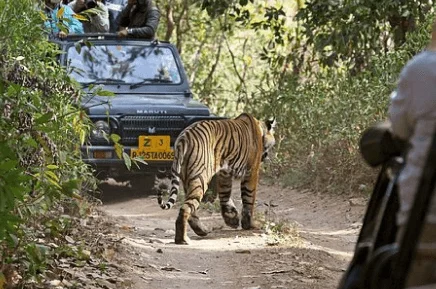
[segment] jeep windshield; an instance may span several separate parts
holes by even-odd
[[[68,49],[67,58],[67,63],[70,72],[70,76],[86,87],[92,84],[129,84],[131,89],[150,84],[156,85],[163,84],[163,85],[180,84],[181,77],[175,57],[171,49],[166,47],[153,46],[125,45],[106,44],[104,45],[99,44],[88,47],[83,45],[79,50],[74,45]]]

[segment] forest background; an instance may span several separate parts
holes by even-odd
[[[194,95],[210,106],[217,115],[234,116],[244,111],[252,113],[260,118],[274,115],[278,122],[276,156],[266,170],[287,185],[337,193],[360,191],[370,192],[375,171],[369,168],[362,160],[358,151],[358,140],[364,129],[375,123],[386,119],[389,97],[395,86],[401,67],[415,54],[424,48],[429,38],[433,15],[432,1],[379,1],[375,0],[339,1],[241,0],[237,1],[225,0],[156,0],[163,15],[159,32],[160,38],[174,42],[181,52],[194,90]]]
[[[180,51],[196,98],[210,106],[215,114],[231,117],[245,111],[262,118],[275,116],[278,122],[275,155],[264,171],[286,185],[329,193],[370,192],[377,172],[362,161],[358,151],[358,140],[363,130],[378,121],[386,119],[389,96],[395,86],[401,67],[415,54],[424,48],[429,39],[434,9],[431,1],[332,0],[328,1],[298,0],[155,0],[162,14],[158,35],[159,39],[173,42]],[[0,0],[0,168],[0,288],[12,283],[30,288],[45,278],[40,273],[52,264],[55,257],[70,255],[89,257],[84,247],[69,247],[61,237],[81,218],[70,217],[86,214],[89,207],[82,191],[96,189],[90,170],[81,162],[78,145],[84,142],[90,126],[79,105],[82,91],[56,62],[57,48],[48,42],[42,27],[41,0]],[[60,244],[54,248],[38,242],[42,235]]]

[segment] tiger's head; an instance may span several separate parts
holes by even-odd
[[[273,119],[266,120],[262,125],[262,133],[263,149],[261,161],[264,161],[268,156],[268,154],[271,149],[275,144],[274,129],[276,125],[276,121],[274,117]]]

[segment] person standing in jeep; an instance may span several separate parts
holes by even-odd
[[[102,33],[109,32],[109,12],[107,7],[102,0],[73,0],[67,5],[72,8],[75,13],[79,13],[86,10],[90,9],[95,8],[96,12],[89,15],[88,21],[84,21],[82,22],[85,33]]]
[[[63,4],[61,0],[44,0],[45,6],[44,11],[46,15],[47,19],[45,20],[44,25],[51,38],[66,38],[68,34],[80,34],[84,33],[83,26],[81,22],[74,17],[74,11],[68,6]],[[64,30],[59,28],[63,26]]]
[[[158,9],[153,5],[152,0],[128,0],[128,4],[123,10],[120,15],[119,21],[119,25],[120,29],[117,36],[124,37],[130,37],[152,39],[154,38],[159,22],[160,17],[160,13]]]
[[[127,0],[106,0],[105,2],[107,7],[109,11],[110,32],[113,33],[117,33],[118,29],[119,21],[119,17],[123,9],[127,4]]]

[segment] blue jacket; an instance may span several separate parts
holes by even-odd
[[[58,19],[57,14],[60,8],[64,8],[63,14],[61,17],[61,21],[64,20],[62,23],[68,28],[69,34],[83,34],[84,32],[83,26],[81,22],[77,19],[73,17],[74,13],[70,7],[66,5],[60,4],[55,9],[47,11],[48,20],[46,20],[44,24],[46,28],[50,33],[55,34],[59,33],[60,30],[58,26],[60,19]]]

